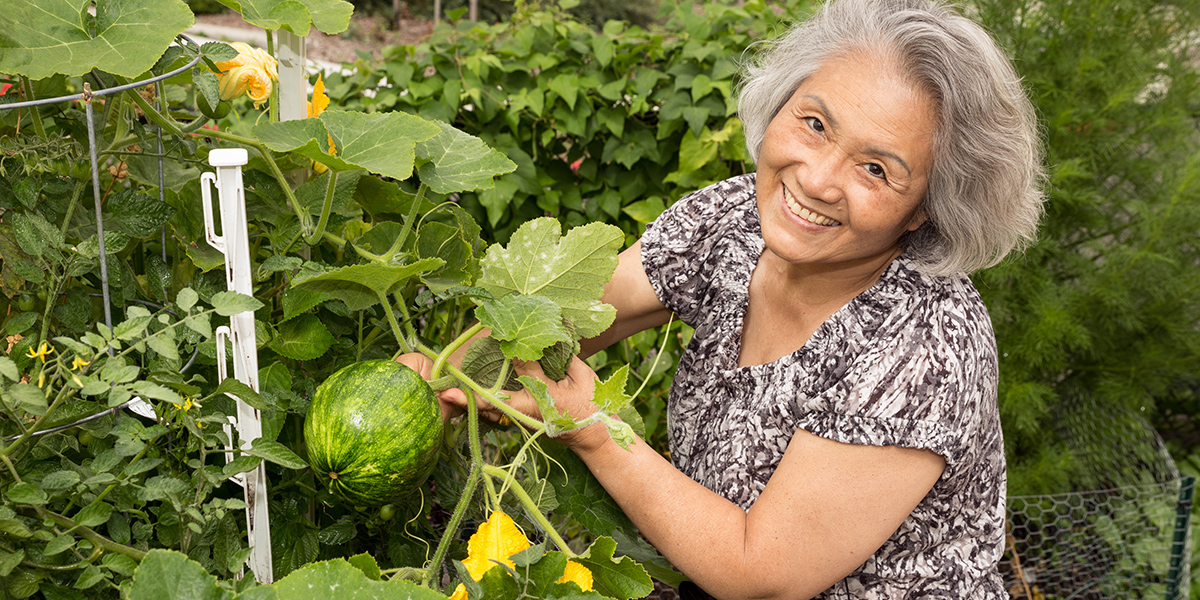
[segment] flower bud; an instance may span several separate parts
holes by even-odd
[[[219,90],[221,100],[232,100],[243,94],[248,95],[253,101],[256,108],[269,99],[272,89],[272,82],[278,80],[277,61],[263,50],[251,47],[244,43],[236,42],[229,44],[239,52],[238,56],[228,61],[220,61],[215,64],[222,72],[218,74]]]

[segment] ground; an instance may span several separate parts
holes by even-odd
[[[399,29],[389,28],[386,17],[367,15],[355,15],[346,31],[340,34],[328,35],[313,29],[307,38],[306,49],[309,58],[332,63],[352,62],[358,59],[357,50],[369,51],[378,59],[383,46],[418,43],[430,34],[433,25],[431,21],[420,19],[401,19]],[[196,16],[197,27],[211,26],[258,31],[257,27],[245,23],[237,12],[230,12],[218,14],[201,14]]]

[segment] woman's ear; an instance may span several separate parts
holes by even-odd
[[[910,232],[915,231],[921,227],[928,219],[928,214],[923,203],[916,211],[906,227],[906,230]]]

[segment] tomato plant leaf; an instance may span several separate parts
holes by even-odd
[[[5,393],[11,401],[15,401],[21,409],[31,414],[38,415],[44,415],[48,407],[46,398],[42,390],[31,384],[21,384],[12,385]]]
[[[111,504],[101,502],[89,505],[78,512],[74,518],[75,522],[79,525],[87,527],[93,527],[107,522],[113,512],[113,508]]]
[[[569,331],[563,326],[560,307],[550,299],[540,296],[510,295],[494,301],[482,302],[475,314],[482,324],[491,329],[491,336],[501,342],[501,349],[507,357],[530,361],[542,358],[544,349],[560,341],[572,342]]]
[[[259,410],[265,410],[268,408],[262,399],[260,394],[252,389],[250,386],[239,380],[232,377],[228,377],[222,380],[216,389],[213,393],[214,395],[224,393],[235,399],[240,399],[248,405]]]
[[[0,72],[24,75],[35,81],[59,73],[70,76],[80,76],[94,69],[126,77],[137,77],[152,67],[178,34],[192,26],[194,18],[186,3],[181,0],[142,0],[135,3],[113,0],[96,0],[94,17],[88,13],[93,0],[9,0],[0,14]]]
[[[132,188],[113,193],[104,204],[103,215],[106,235],[111,231],[117,231],[135,238],[144,238],[158,232],[161,226],[167,222],[177,211],[171,206]]]
[[[257,310],[263,306],[261,302],[254,298],[234,291],[223,291],[213,294],[211,302],[217,314],[224,316],[231,316],[239,313]]]
[[[44,490],[28,482],[19,482],[14,484],[7,490],[6,495],[10,501],[17,504],[38,505],[46,504],[48,500],[48,496]]]
[[[305,288],[293,287],[285,290],[281,295],[281,302],[283,310],[282,321],[287,321],[321,304],[330,299],[329,295],[321,292],[311,291]]]
[[[326,327],[316,315],[310,314],[304,314],[283,323],[278,327],[276,335],[270,342],[270,348],[282,356],[296,360],[313,360],[323,355],[332,346],[334,339]]]
[[[148,552],[134,573],[128,596],[129,600],[180,600],[187,598],[198,600],[225,600],[231,596],[219,587],[216,577],[207,573],[203,566],[183,554],[173,550],[153,549]]]
[[[554,218],[544,217],[524,223],[511,237],[507,246],[494,245],[489,247],[482,262],[482,274],[478,284],[498,298],[510,294],[540,295],[551,299],[562,308],[562,314],[576,329],[581,338],[595,337],[609,327],[615,316],[615,308],[600,302],[604,286],[612,276],[617,264],[617,252],[625,237],[616,227],[599,223],[592,223],[572,229],[562,237],[560,224]]]
[[[516,170],[517,165],[503,154],[487,145],[480,139],[440,121],[435,121],[441,132],[431,138],[418,143],[415,148],[416,155],[426,161],[418,169],[421,181],[435,192],[443,194],[492,188],[495,177]]]
[[[20,373],[14,361],[6,356],[0,356],[0,375],[9,380],[14,382],[20,380]]]
[[[293,281],[293,287],[324,293],[346,303],[347,307],[352,311],[361,310],[379,303],[380,294],[386,295],[399,285],[420,274],[440,267],[444,263],[439,259],[427,258],[403,265],[388,265],[380,263],[372,263],[353,265],[313,275],[299,274]]]
[[[25,559],[25,553],[23,549],[19,549],[14,553],[12,553],[0,550],[0,577],[8,577],[14,568],[19,565],[21,561]]]
[[[251,442],[250,448],[242,449],[244,453],[262,458],[270,462],[292,469],[301,469],[306,468],[308,464],[283,444],[264,438],[257,438]]]
[[[63,534],[51,540],[46,544],[43,555],[48,556],[52,556],[60,553],[74,546],[75,542],[74,535],[70,534]]]

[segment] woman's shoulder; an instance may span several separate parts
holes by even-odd
[[[653,222],[647,226],[645,237],[671,247],[694,243],[732,232],[749,233],[757,230],[757,209],[755,201],[755,175],[751,173],[737,176],[718,182],[684,196],[667,209]]]

